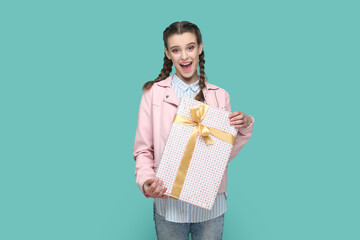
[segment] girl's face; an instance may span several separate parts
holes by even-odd
[[[196,36],[194,33],[186,32],[182,34],[174,34],[169,37],[167,41],[169,49],[168,51],[165,47],[165,53],[167,57],[171,60],[176,69],[176,75],[181,79],[188,84],[192,84],[198,80],[197,68],[199,60],[199,56],[202,52],[203,45],[201,42],[198,46]]]

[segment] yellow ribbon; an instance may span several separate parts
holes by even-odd
[[[205,116],[209,108],[209,105],[202,103],[200,107],[196,106],[190,108],[190,112],[193,120],[181,115],[176,114],[173,122],[179,124],[195,126],[191,134],[187,144],[179,167],[172,190],[170,197],[177,199],[179,199],[180,195],[186,176],[190,163],[194,150],[197,138],[197,134],[200,134],[207,145],[214,144],[212,139],[210,138],[210,134],[220,139],[221,140],[233,145],[235,141],[235,137],[231,134],[218,129],[203,125],[201,122]]]

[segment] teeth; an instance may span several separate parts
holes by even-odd
[[[191,62],[184,64],[180,64],[184,66],[191,64]]]

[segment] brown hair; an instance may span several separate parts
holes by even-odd
[[[195,34],[197,39],[198,46],[202,41],[202,36],[198,27],[194,24],[187,21],[182,21],[180,22],[175,22],[170,25],[164,30],[163,35],[164,46],[168,49],[167,41],[170,36],[174,34],[181,34],[186,32],[190,32]],[[172,70],[172,66],[173,64],[171,60],[167,58],[166,54],[164,52],[164,62],[163,67],[160,74],[155,80],[146,82],[143,87],[143,90],[147,90],[151,88],[154,83],[164,80],[167,78]],[[200,91],[195,97],[195,101],[196,100],[204,102],[204,96],[202,90],[205,86],[205,75],[204,66],[205,62],[204,57],[204,49],[200,55],[199,55],[200,77],[199,81]]]

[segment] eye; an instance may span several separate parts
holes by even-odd
[[[194,46],[192,46],[188,48],[191,50],[194,49]]]
[[[178,49],[176,49],[172,50],[173,53],[177,53],[178,51]]]

